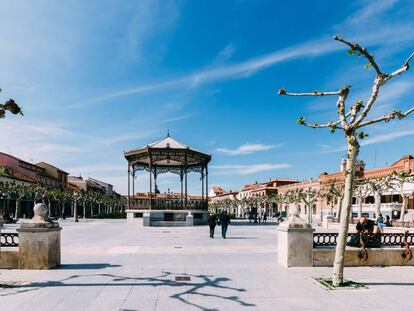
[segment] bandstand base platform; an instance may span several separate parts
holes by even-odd
[[[127,223],[132,224],[143,224],[143,226],[166,227],[172,227],[198,225],[207,225],[208,221],[208,211],[196,210],[130,210],[126,210],[127,218]],[[189,211],[193,217],[191,224],[188,223],[188,219]]]

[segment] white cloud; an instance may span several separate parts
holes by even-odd
[[[356,25],[363,23],[370,19],[370,18],[375,17],[387,11],[394,6],[395,3],[397,3],[397,0],[384,0],[380,1],[365,2],[369,4],[364,5],[358,10],[348,18],[346,19],[345,23]]]
[[[255,153],[261,151],[265,151],[273,149],[282,146],[282,144],[277,145],[273,145],[253,144],[249,144],[247,143],[242,145],[235,149],[219,148],[216,149],[217,152],[220,152],[229,155],[242,155]]]
[[[246,175],[260,172],[277,170],[281,169],[285,169],[291,167],[291,165],[285,163],[279,164],[273,164],[266,163],[262,164],[239,165],[215,165],[210,167],[217,172],[213,173],[216,175],[233,174]]]
[[[161,35],[166,32],[170,32],[173,28],[179,16],[179,13],[177,5],[175,1],[140,0],[131,6],[132,16],[127,27],[123,41],[120,46],[122,58],[126,57],[139,61],[148,60],[148,57],[157,53],[163,53],[165,44],[163,38]],[[146,53],[149,47],[147,46],[149,39],[155,40],[154,44],[150,44],[152,55]]]
[[[407,130],[400,130],[374,136],[370,138],[371,137],[365,138],[365,139],[361,141],[360,145],[363,146],[374,144],[384,143],[385,142],[392,141],[397,138],[414,135],[414,129],[409,129]]]
[[[400,127],[394,131],[383,133],[371,134],[366,138],[360,141],[360,146],[366,146],[376,144],[380,144],[386,142],[392,141],[398,138],[409,136],[414,136],[414,128]],[[344,141],[344,146],[333,145],[329,145],[325,144],[321,145],[322,150],[321,153],[329,153],[346,152],[345,142]]]
[[[335,43],[327,37],[322,40],[320,39],[311,41],[275,51],[274,52],[229,65],[224,65],[198,71],[191,74],[160,82],[141,85],[118,91],[112,92],[95,97],[79,103],[77,106],[81,106],[99,102],[118,97],[161,90],[166,89],[180,87],[192,87],[223,80],[232,79],[245,78],[276,64],[301,57],[313,57],[336,51],[343,47]]]
[[[219,53],[218,56],[218,60],[223,61],[228,59],[232,57],[235,51],[236,50],[234,45],[232,43],[228,43]]]

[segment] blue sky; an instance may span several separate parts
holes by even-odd
[[[1,121],[0,149],[29,161],[48,161],[76,175],[89,176],[113,183],[119,192],[126,193],[126,162],[121,153],[165,136],[168,128],[174,138],[214,155],[210,167],[210,185],[220,185],[227,190],[240,188],[246,183],[277,177],[306,178],[316,177],[323,171],[337,171],[344,149],[342,133],[331,135],[329,131],[307,129],[296,124],[300,115],[317,122],[335,119],[335,102],[330,98],[294,98],[278,97],[275,92],[282,86],[292,91],[335,90],[347,84],[352,84],[350,101],[367,98],[374,72],[364,69],[364,60],[348,57],[345,48],[331,39],[337,32],[347,39],[360,42],[372,51],[385,72],[398,68],[414,49],[414,1],[242,1],[170,1],[166,0],[116,1],[34,1],[4,0],[0,12],[0,73],[1,99],[14,98],[23,108],[26,115],[22,118],[13,116]],[[405,154],[412,154],[414,127],[412,117],[404,121],[373,127],[368,130],[369,136],[363,143],[360,157],[370,168],[392,163]],[[410,71],[384,88],[373,116],[382,114],[393,108],[406,108],[413,104],[414,71]],[[178,176],[166,175],[159,178],[159,190],[178,190]],[[138,191],[148,191],[147,176],[138,175]],[[190,179],[192,193],[201,192],[195,173]]]

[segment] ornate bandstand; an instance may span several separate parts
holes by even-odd
[[[128,222],[136,222],[142,217],[145,225],[178,225],[188,223],[188,215],[192,217],[193,224],[203,224],[207,223],[208,213],[208,164],[211,159],[211,155],[203,153],[172,138],[168,133],[166,137],[145,146],[124,153],[124,156],[128,162],[128,201],[127,218]],[[179,175],[180,185],[180,193],[160,193],[157,183],[157,176],[166,173],[171,173]],[[201,196],[192,196],[188,195],[188,190],[187,175],[192,172],[200,174],[201,188]],[[136,192],[135,185],[138,171],[147,171],[149,174],[149,192],[143,193]]]

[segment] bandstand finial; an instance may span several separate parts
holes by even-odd
[[[170,132],[168,128],[167,131],[167,137],[170,137]]]

